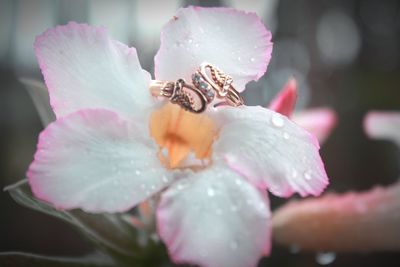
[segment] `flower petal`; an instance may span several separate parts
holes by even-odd
[[[321,143],[325,142],[336,125],[337,121],[337,117],[335,112],[329,108],[317,108],[313,109],[309,109],[294,113],[291,119],[296,123],[314,135],[319,141]]]
[[[170,177],[157,158],[157,148],[151,139],[143,135],[143,131],[132,122],[123,120],[115,112],[98,109],[96,110],[83,110],[69,115],[52,123],[41,133],[34,161],[29,168],[27,175],[34,194],[38,198],[54,204],[58,208],[64,209],[81,208],[90,212],[114,212],[127,210],[160,190],[169,183]]]
[[[270,216],[269,205],[266,192],[256,188],[236,173],[225,167],[216,166],[215,162],[213,167],[193,174],[188,178],[174,183],[167,191],[162,194],[157,213],[158,231],[162,239],[167,245],[170,254],[175,263],[191,263],[206,267],[248,267],[255,266],[261,256],[270,253]]]
[[[202,62],[208,62],[215,65],[223,71],[233,77],[234,85],[238,91],[243,91],[246,84],[250,81],[259,79],[265,72],[271,57],[272,47],[271,34],[265,27],[258,16],[254,13],[247,13],[229,8],[211,8],[190,7],[180,9],[171,21],[164,26],[161,37],[161,46],[155,58],[155,75],[157,79],[166,80],[176,80],[182,78],[190,81],[192,75]]]
[[[268,188],[273,194],[285,197],[290,196],[293,192],[297,192],[302,196],[311,195],[319,195],[328,184],[328,180],[323,163],[318,152],[319,148],[318,142],[310,134],[283,115],[261,107],[242,106],[244,107],[226,107],[215,113],[216,118],[222,126],[219,137],[214,146],[214,157],[223,156],[231,168],[244,175],[253,183],[262,188]]]
[[[63,116],[78,110],[88,108],[106,108],[130,116],[136,114],[142,109],[148,107],[153,101],[147,87],[151,76],[141,68],[135,49],[126,46],[110,39],[105,29],[71,22],[69,24],[50,29],[37,38],[35,42],[35,51],[49,91],[51,103],[57,117]]]
[[[295,107],[296,102],[297,98],[297,83],[295,79],[293,78],[292,77],[282,89],[278,95],[274,98],[269,106],[269,110],[270,109],[281,114],[286,116],[289,117],[291,116]]]
[[[320,198],[312,198],[288,203],[282,206],[273,213],[273,227],[274,239],[277,243],[288,246],[295,244],[303,250],[310,251],[364,252],[381,251],[400,251],[400,234],[399,230],[400,220],[399,212],[400,208],[400,183],[396,183],[386,188],[377,187],[366,192],[351,192],[343,194],[325,194]]]
[[[390,140],[394,142],[400,147],[400,112],[381,112],[376,111],[372,112],[369,112],[365,118],[364,123],[364,128],[366,133],[372,138],[379,139],[383,139]]]

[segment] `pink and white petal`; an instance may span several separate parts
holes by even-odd
[[[314,109],[309,109],[297,112],[294,113],[291,119],[296,123],[314,135],[318,139],[321,144],[325,142],[325,141],[329,136],[337,123],[337,118],[336,114],[332,109],[328,108],[316,108]]]
[[[319,145],[317,140],[305,130],[284,116],[271,110],[260,107],[241,106],[243,107],[225,107],[214,113],[215,119],[220,123],[221,127],[218,140],[214,144],[213,151],[216,158],[223,157],[231,168],[245,176],[253,183],[263,189],[267,188],[274,194],[285,198],[296,192],[303,196],[310,195],[319,195],[328,184],[328,178],[323,163],[319,154]]]
[[[38,146],[34,161],[30,166],[27,174],[33,193],[40,199],[51,203],[61,209],[81,208],[89,212],[115,212],[126,211],[168,185],[170,177],[161,164],[157,157],[157,149],[153,141],[143,135],[143,130],[130,121],[125,121],[116,113],[105,110],[98,109],[96,110],[84,110],[73,113],[52,123],[40,134]]]
[[[224,166],[214,165],[213,167],[197,173],[192,173],[189,177],[176,182],[162,194],[157,213],[158,231],[161,238],[167,245],[169,253],[175,263],[189,263],[207,267],[249,267],[256,266],[260,256],[270,254],[270,217],[269,204],[266,192],[255,187],[236,173]]]
[[[383,139],[390,140],[397,144],[400,148],[400,112],[384,112],[372,111],[374,112],[369,112],[365,118],[364,123],[364,128],[369,137],[376,139]]]
[[[190,81],[192,75],[202,62],[208,62],[215,65],[226,73],[233,77],[234,85],[238,91],[243,91],[245,86],[249,81],[258,80],[265,72],[271,57],[272,47],[271,34],[266,28],[259,17],[254,13],[248,13],[230,8],[211,8],[190,7],[180,9],[171,21],[164,26],[161,36],[161,46],[155,58],[155,75],[157,79],[166,80],[175,80],[183,78]]]
[[[294,110],[296,104],[297,98],[297,83],[295,79],[291,78],[276,97],[272,100],[270,106],[269,104],[269,109],[270,109],[281,114],[286,116],[289,117],[291,116]]]
[[[135,49],[112,40],[104,28],[71,22],[66,25],[50,29],[35,39],[35,51],[49,91],[51,104],[58,118],[81,109],[92,108],[106,108],[130,116],[140,113],[142,109],[151,106],[153,100],[147,89],[151,76],[141,68]]]

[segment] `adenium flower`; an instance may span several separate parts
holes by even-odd
[[[287,197],[296,192],[302,196],[320,194],[328,181],[319,153],[319,145],[314,137],[284,116],[271,110],[257,106],[226,107],[210,107],[200,115],[184,111],[176,105],[152,97],[149,92],[150,74],[142,69],[135,50],[111,39],[105,29],[72,22],[47,31],[36,39],[35,50],[50,96],[50,101],[57,118],[41,133],[36,154],[27,174],[34,195],[60,209],[80,208],[88,212],[123,212],[154,196],[160,197],[156,213],[158,234],[166,244],[171,257],[175,263],[190,263],[208,267],[227,266],[233,267],[255,266],[261,256],[270,253],[270,214],[267,190],[278,196]],[[174,81],[181,78],[188,80],[202,62],[210,62],[233,77],[236,90],[243,91],[247,82],[258,79],[265,73],[272,51],[271,35],[256,15],[227,8],[206,8],[191,7],[181,9],[164,27],[161,36],[161,46],[155,58],[155,79]]]

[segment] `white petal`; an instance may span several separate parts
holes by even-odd
[[[78,110],[88,108],[106,108],[130,116],[136,114],[152,104],[152,99],[148,89],[150,75],[141,68],[135,49],[126,46],[110,39],[105,29],[71,22],[69,24],[51,29],[36,38],[35,45],[35,51],[50,94],[51,104],[58,118]]]
[[[315,108],[313,109],[308,109],[296,112],[292,115],[292,120],[299,125],[311,133],[318,139],[321,144],[325,142],[325,141],[329,136],[336,125],[337,121],[337,117],[335,111],[329,108]]]
[[[255,266],[261,256],[270,253],[270,216],[269,205],[266,192],[256,188],[240,176],[228,168],[214,165],[210,168],[193,174],[189,177],[175,183],[162,195],[157,214],[158,226],[159,233],[162,239],[167,245],[170,254],[175,263],[191,263],[206,267],[250,267]]]
[[[166,80],[175,80],[181,78],[191,81],[191,76],[202,62],[208,62],[215,65],[234,79],[234,85],[238,91],[243,91],[246,83],[253,80],[258,80],[265,72],[271,56],[272,49],[271,34],[265,27],[258,16],[254,13],[247,13],[229,8],[211,8],[189,7],[180,9],[174,17],[163,29],[161,37],[161,46],[155,58],[155,74],[157,79]]]
[[[144,130],[136,126],[133,122],[126,121],[113,112],[99,109],[97,110],[84,110],[77,112],[58,120],[51,124],[41,133],[35,159],[31,165],[27,174],[32,190],[36,197],[51,203],[57,207],[63,209],[81,208],[91,212],[114,212],[127,210],[168,185],[170,178],[157,157],[157,149],[153,141],[143,135]]]
[[[238,108],[228,107],[222,109],[215,113],[216,118],[222,125],[219,137],[214,146],[214,156],[219,157],[223,156],[231,168],[246,176],[253,183],[262,188],[268,188],[273,194],[286,197],[297,191],[302,197],[309,194],[319,195],[329,182],[319,152],[319,145],[317,140],[307,132],[284,116],[273,111],[260,107],[243,106]]]
[[[397,144],[400,148],[400,112],[382,112],[374,111],[368,113],[364,121],[364,128],[366,133],[372,138],[379,139],[383,139],[390,140]]]

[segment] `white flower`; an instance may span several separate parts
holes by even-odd
[[[175,262],[187,262],[210,267],[224,266],[237,267],[255,266],[262,255],[267,255],[270,250],[270,213],[266,189],[279,196],[286,197],[297,191],[302,197],[309,194],[318,195],[329,182],[318,152],[319,146],[315,138],[284,116],[262,107],[211,107],[203,114],[197,115],[183,111],[176,105],[162,103],[151,97],[148,88],[151,76],[141,68],[135,50],[111,39],[104,29],[81,24],[70,23],[49,30],[37,38],[35,48],[57,120],[48,126],[40,136],[37,152],[28,172],[29,181],[35,195],[61,209],[80,208],[89,212],[123,212],[156,194],[160,194],[157,215],[158,234],[167,245],[170,254]],[[233,77],[236,88],[243,92],[246,83],[259,78],[266,70],[272,50],[271,36],[256,15],[227,8],[206,8],[190,7],[179,10],[174,18],[164,27],[161,37],[162,44],[155,58],[155,79],[174,81],[179,78],[188,79],[203,61],[211,62]]]

